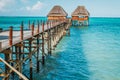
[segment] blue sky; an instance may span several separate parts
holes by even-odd
[[[75,9],[78,5],[84,5],[90,13],[90,16],[93,17],[120,17],[120,0],[0,0],[0,16],[46,16],[47,14],[51,9],[54,5],[59,5],[63,7],[69,15],[70,16],[71,14]]]

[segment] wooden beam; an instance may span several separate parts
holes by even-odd
[[[10,65],[4,60],[1,58],[0,59],[0,60],[12,70],[22,78],[22,79],[27,80],[29,80],[23,75]]]
[[[20,47],[25,46],[23,44],[19,43],[14,46]]]
[[[0,73],[0,77],[3,77],[7,75],[6,73]]]
[[[13,52],[9,49],[7,49],[2,52],[5,54],[11,54]]]

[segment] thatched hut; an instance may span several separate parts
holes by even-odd
[[[84,6],[78,6],[72,14],[72,21],[73,25],[88,25],[89,16],[89,12],[87,10]]]
[[[48,20],[62,20],[66,19],[68,14],[66,12],[62,7],[57,5],[58,6],[54,6],[48,14],[48,16],[47,14]]]

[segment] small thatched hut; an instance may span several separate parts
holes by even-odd
[[[66,12],[62,7],[57,5],[58,6],[54,6],[48,14],[48,16],[47,14],[48,20],[62,20],[66,19],[68,14]]]
[[[78,6],[72,14],[72,21],[73,25],[88,25],[89,16],[89,12],[87,10],[84,6]]]

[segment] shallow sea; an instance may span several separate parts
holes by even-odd
[[[70,36],[67,36],[63,37],[63,38],[57,46],[57,47],[54,52],[53,50],[52,56],[47,57],[46,63],[45,66],[42,66],[40,73],[35,73],[34,76],[34,80],[120,80],[120,18],[90,18],[90,25],[87,27],[81,27],[71,26],[70,31]],[[4,28],[4,30],[8,29],[9,25],[10,26],[18,27],[20,23],[23,20],[27,25],[27,21],[31,19],[33,21],[37,19],[42,20],[40,19],[46,20],[46,18],[35,17],[33,18],[26,17],[20,18],[19,19],[15,17],[11,18],[7,17],[9,18],[0,18],[0,27]]]

